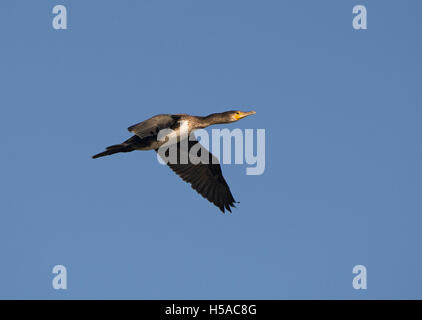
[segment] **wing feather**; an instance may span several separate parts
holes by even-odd
[[[201,152],[205,152],[209,160],[208,164],[200,162],[201,163],[195,164],[191,163],[188,156],[188,164],[181,164],[179,160],[177,163],[167,163],[168,166],[183,180],[191,185],[193,189],[197,191],[201,195],[220,209],[224,214],[225,210],[231,211],[231,207],[235,207],[235,200],[225,179],[224,179],[220,165],[213,154],[201,146]],[[199,143],[199,142],[195,140],[193,141],[189,141],[187,153],[195,145]],[[180,148],[180,144],[179,142],[177,147],[178,155],[178,159],[180,159],[180,154],[185,151]]]
[[[128,130],[129,131],[141,138],[145,138],[145,137],[157,135],[160,130],[173,127],[177,122],[179,117],[174,115],[166,114],[161,114],[150,118],[144,121],[129,127]]]

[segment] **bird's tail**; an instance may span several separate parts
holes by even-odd
[[[134,148],[132,146],[125,143],[121,143],[123,144],[118,144],[107,147],[105,151],[97,154],[91,157],[94,159],[105,156],[111,155],[116,153],[125,152],[129,152],[134,150]]]

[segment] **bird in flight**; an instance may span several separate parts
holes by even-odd
[[[122,143],[107,147],[105,151],[97,154],[91,157],[94,159],[122,152],[130,152],[136,150],[155,150],[159,154],[159,149],[167,140],[157,139],[161,130],[170,129],[174,131],[178,139],[176,143],[178,160],[175,162],[167,162],[167,164],[174,172],[186,182],[191,184],[192,188],[216,206],[224,213],[226,208],[231,213],[231,207],[235,207],[235,201],[228,185],[222,174],[221,168],[217,158],[204,148],[200,144],[196,139],[189,138],[187,145],[187,150],[181,147],[181,125],[186,125],[188,135],[196,129],[202,129],[215,124],[219,124],[232,123],[250,115],[255,114],[255,111],[246,112],[238,111],[229,111],[221,113],[214,113],[207,116],[193,116],[185,114],[161,114],[129,127],[128,131],[134,134],[132,137]],[[188,155],[190,150],[195,147],[199,147],[200,153],[205,152],[200,156],[209,160],[205,162],[193,163]],[[184,154],[187,161],[182,163],[180,160]]]

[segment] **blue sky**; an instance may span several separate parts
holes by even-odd
[[[9,1],[0,2],[0,118],[1,152],[0,298],[95,299],[313,299],[422,298],[422,258],[420,254],[422,213],[421,91],[422,55],[420,14],[422,5],[419,1],[182,1]],[[239,205],[232,214],[223,215],[169,170],[157,163],[155,152],[134,152],[93,161],[90,156],[129,137],[126,127],[158,113],[184,113],[202,115],[236,108],[257,110],[257,114],[226,128],[266,129],[266,172],[259,176],[246,176],[246,165],[224,165],[223,172]],[[368,30],[358,32],[352,28],[352,7],[364,3],[368,11]],[[56,3],[68,7],[68,30],[52,29],[52,8]],[[67,266],[68,290],[52,289],[52,268],[59,263]],[[353,290],[353,265],[364,264],[368,272],[368,290]]]

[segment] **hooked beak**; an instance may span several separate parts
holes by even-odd
[[[238,120],[250,115],[256,114],[256,112],[254,111],[250,111],[248,112],[240,112],[240,114],[236,115],[235,116],[236,120]]]

